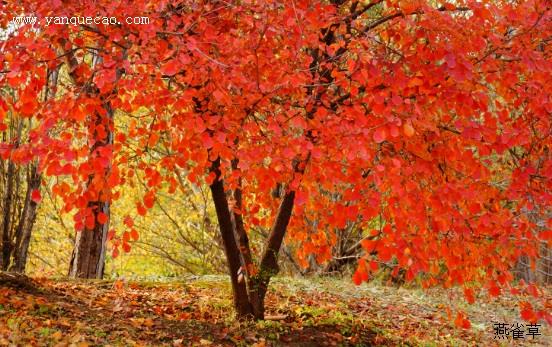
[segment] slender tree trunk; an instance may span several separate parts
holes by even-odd
[[[1,269],[5,271],[7,270],[10,264],[10,261],[12,249],[12,244],[10,235],[12,215],[13,189],[14,183],[15,169],[15,165],[11,160],[8,163],[5,192],[3,204],[2,227],[2,258]]]
[[[291,217],[294,204],[295,192],[290,191],[285,194],[278,210],[275,223],[267,241],[260,265],[260,271],[258,275],[253,278],[254,285],[257,289],[257,297],[255,301],[255,306],[254,311],[259,313],[257,318],[264,319],[264,302],[270,279],[279,272],[278,259],[279,252]]]
[[[241,277],[245,282],[247,293],[251,307],[252,313],[255,318],[260,319],[264,319],[264,309],[262,306],[259,295],[259,287],[253,282],[253,278],[256,274],[256,267],[253,261],[247,233],[245,229],[243,218],[241,214],[242,210],[242,193],[241,186],[242,182],[240,178],[238,183],[238,187],[234,190],[233,195],[235,202],[235,208],[241,212],[232,211],[231,215],[232,219],[232,225],[234,229],[236,242],[239,250],[241,263]],[[236,158],[232,163],[232,169],[236,170],[238,165],[238,161]]]
[[[216,177],[210,187],[211,192],[215,207],[219,223],[220,231],[226,256],[233,291],[234,305],[238,318],[248,318],[253,316],[252,307],[249,300],[245,281],[239,281],[239,275],[241,267],[240,252],[237,245],[230,211],[226,194],[221,176],[220,165],[220,157],[213,162],[211,171],[215,173]]]
[[[38,203],[31,198],[33,190],[40,190],[42,177],[38,170],[38,163],[30,164],[26,180],[27,184],[27,190],[23,208],[21,212],[15,238],[15,248],[13,252],[14,262],[13,267],[13,271],[21,273],[25,272],[28,253],[32,232],[36,219],[38,207]],[[47,83],[44,92],[44,102],[46,103],[51,99],[55,97],[59,72],[59,68],[47,71]],[[29,124],[29,130],[33,127],[30,119]]]
[[[32,232],[36,219],[38,207],[38,203],[31,199],[32,191],[40,188],[41,180],[41,176],[38,172],[37,165],[32,165],[29,170],[29,174],[27,178],[27,185],[28,187],[25,199],[25,204],[20,219],[16,235],[16,239],[14,255],[14,264],[13,271],[21,273],[25,273],[26,264],[28,256],[28,251]]]

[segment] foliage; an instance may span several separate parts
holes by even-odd
[[[128,278],[138,275],[142,277],[159,277],[192,274],[219,273],[225,270],[215,228],[212,221],[214,219],[212,210],[200,188],[192,189],[181,195],[167,195],[159,196],[155,205],[147,216],[130,220],[128,216],[132,214],[135,208],[133,197],[142,194],[143,189],[137,186],[125,188],[123,196],[112,207],[112,215],[110,227],[121,232],[108,242],[110,247],[117,242],[122,242],[122,237],[129,237],[132,251],[114,258],[109,254],[106,260],[106,276],[111,278],[121,276]],[[66,275],[74,240],[71,217],[60,212],[61,199],[51,196],[50,185],[43,187],[44,194],[31,245],[28,272],[32,274],[49,274],[57,277]],[[139,239],[133,240],[131,234],[138,233]]]
[[[40,18],[57,13],[110,16],[114,12],[151,18],[149,25],[50,26],[42,31],[24,27],[3,43],[1,82],[17,90],[19,96],[0,103],[0,120],[8,107],[38,121],[27,147],[2,146],[0,155],[15,155],[23,163],[40,157],[40,169],[48,176],[69,178],[70,184],[59,183],[53,190],[64,200],[63,212],[74,212],[75,227],[81,231],[109,221],[94,203],[118,201],[126,186],[144,178],[147,191],[136,200],[136,215],[145,216],[163,192],[175,193],[184,186],[180,174],[193,184],[210,186],[234,289],[236,308],[252,306],[256,317],[262,317],[263,300],[271,277],[278,271],[277,259],[284,236],[298,244],[297,260],[306,267],[311,255],[321,264],[331,259],[337,231],[356,221],[362,231],[379,219],[379,226],[360,242],[365,252],[352,279],[359,285],[382,263],[395,264],[393,274],[403,271],[406,280],[421,279],[424,286],[461,286],[469,302],[481,286],[493,297],[512,289],[512,267],[523,256],[534,262],[542,242],[550,244],[552,161],[550,156],[551,126],[550,2],[545,0],[440,3],[417,1],[243,1],[229,2],[131,1],[65,2],[50,0],[41,2],[25,1],[0,5],[7,14],[32,13]],[[46,69],[58,67],[73,79],[55,99],[42,104],[35,101],[46,80]],[[552,320],[550,313],[522,301],[522,316],[529,321]],[[246,238],[257,227],[268,231],[262,254],[258,257]],[[121,242],[113,247],[113,255],[132,246],[123,231]],[[535,285],[522,283],[521,290],[540,295]],[[545,230],[537,228],[537,220],[546,220]],[[470,323],[460,314],[459,326]],[[104,141],[114,133],[114,144]],[[538,215],[528,219],[528,210]]]

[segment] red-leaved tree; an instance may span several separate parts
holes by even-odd
[[[353,221],[365,229],[377,219],[378,230],[370,230],[360,243],[365,252],[352,279],[359,284],[384,262],[408,280],[419,278],[424,285],[463,286],[467,301],[473,302],[477,288],[485,287],[492,297],[513,286],[512,270],[520,257],[536,260],[541,242],[550,242],[550,215],[552,164],[550,153],[552,106],[550,48],[552,8],[546,0],[477,2],[371,1],[135,1],[83,3],[69,0],[63,7],[52,0],[37,5],[27,0],[9,13],[32,13],[42,18],[59,11],[85,15],[99,9],[102,14],[149,15],[149,25],[136,25],[52,26],[12,38],[10,50],[24,44],[32,54],[19,53],[20,74],[29,74],[46,60],[65,64],[70,72],[82,70],[82,79],[93,81],[98,89],[77,94],[89,101],[79,115],[112,119],[107,110],[116,108],[133,119],[124,127],[102,124],[119,135],[115,145],[101,144],[105,151],[93,151],[99,161],[109,160],[94,171],[75,166],[75,171],[50,173],[73,175],[73,182],[89,182],[91,173],[107,180],[97,180],[95,192],[114,189],[138,174],[146,177],[150,191],[136,204],[139,215],[154,205],[156,192],[167,188],[174,192],[179,183],[173,172],[182,170],[192,182],[209,184],[224,244],[238,317],[264,318],[264,301],[270,279],[278,272],[278,257],[284,238],[301,246],[296,257],[304,264],[312,254],[320,263],[329,260],[337,231]],[[39,119],[40,139],[31,150],[50,166],[61,158],[71,164],[84,155],[60,157],[62,146],[76,146],[71,129],[56,133],[49,130],[71,118],[76,96],[74,90],[58,100],[59,107]],[[87,59],[71,67],[69,50],[89,48],[91,39],[78,41],[81,33],[91,34],[102,68],[90,69]],[[94,213],[98,194],[84,194],[81,187],[69,202],[79,209],[77,223]],[[257,253],[249,245],[248,234],[253,227],[268,230],[264,249]],[[534,308],[522,299],[520,312],[526,320],[551,319],[545,308]],[[15,60],[3,59],[2,84],[13,75]],[[470,324],[461,313],[455,322],[462,327]],[[521,288],[539,296],[533,284]],[[168,151],[153,152],[158,142]],[[106,194],[102,201],[111,203],[113,194]],[[123,149],[134,156],[116,155]],[[128,235],[121,244],[128,249]]]

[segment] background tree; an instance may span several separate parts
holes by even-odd
[[[30,137],[33,124],[32,120],[26,112],[17,113],[17,106],[21,105],[22,98],[29,98],[30,94],[20,94],[12,87],[5,87],[1,92],[4,101],[0,104],[0,130],[2,130],[3,146],[0,158],[0,176],[2,216],[2,256],[1,269],[24,273],[28,256],[28,252],[32,231],[34,226],[41,197],[40,189],[42,177],[38,170],[39,163],[25,154]],[[44,86],[40,92],[41,79],[44,75],[43,73],[33,77],[28,85],[30,89],[35,88],[42,100],[38,100],[41,108],[48,108],[51,99],[55,97],[57,87],[58,69],[54,68],[46,71]]]

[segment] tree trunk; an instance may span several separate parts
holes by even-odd
[[[92,210],[94,221],[94,227],[90,229],[88,228],[76,233],[74,249],[70,263],[70,267],[69,276],[77,278],[103,278],[105,261],[105,250],[110,217],[110,204],[107,196],[109,193],[101,190],[98,194],[98,200],[89,202],[88,207]],[[102,147],[110,147],[113,143],[113,117],[114,113],[110,104],[107,102],[103,104],[107,115],[105,118],[100,114],[96,114],[95,125],[104,124],[107,131],[106,139],[98,139],[95,132],[93,135],[95,141],[90,150],[90,156],[93,157],[98,154],[98,149]],[[98,217],[100,213],[105,214],[108,218],[107,222],[103,224],[99,222]],[[100,179],[105,182],[111,169],[111,165],[109,165]],[[92,174],[87,184],[87,188],[91,188],[96,177]]]
[[[76,278],[94,278],[101,279],[104,273],[105,255],[105,244],[108,227],[108,223],[102,224],[98,223],[96,218],[94,229],[86,229],[76,233],[75,246],[72,255],[69,276]],[[97,211],[102,211],[108,215],[109,211],[109,204],[105,202],[101,203],[95,202],[93,204]],[[93,214],[97,217],[98,212]]]
[[[76,233],[74,248],[70,262],[69,276],[79,278],[102,278],[104,273],[107,234],[109,229],[110,215],[109,191],[98,191],[98,197],[96,201],[89,202],[88,206],[92,211],[94,219],[94,227],[90,229],[86,228],[82,231]],[[93,140],[90,151],[90,157],[93,157],[99,153],[97,150],[102,147],[112,148],[113,142],[114,116],[114,111],[109,101],[109,96],[100,96],[103,108],[105,111],[105,116],[99,113],[95,114],[91,124],[92,128],[99,125],[103,125],[106,132],[105,138],[99,138],[96,129],[92,131],[91,136]],[[94,84],[85,85],[87,92],[92,95],[98,95],[99,92]],[[71,53],[68,57],[69,66],[74,66],[78,65],[76,59]],[[99,223],[98,216],[101,213],[105,214],[108,218],[107,222],[103,224]],[[94,66],[102,62],[102,58],[95,53],[92,64]],[[116,82],[120,79],[124,72],[123,68],[116,70]],[[105,170],[103,177],[101,179],[107,178],[111,170],[111,163]],[[95,178],[93,174],[89,179],[86,188],[90,188]],[[75,81],[79,80],[74,71],[72,76]],[[123,54],[124,59],[126,59],[126,50]],[[115,93],[116,89],[111,92]]]
[[[4,201],[4,212],[2,226],[3,238],[2,269],[18,272],[24,272],[28,255],[28,251],[33,227],[36,220],[38,205],[36,201],[32,200],[32,192],[40,188],[41,180],[41,176],[38,170],[39,165],[35,162],[27,166],[28,171],[24,180],[27,186],[25,197],[21,196],[22,167],[18,166],[17,170],[14,162],[8,161],[8,168],[6,174],[6,187]],[[51,98],[55,97],[59,68],[51,70],[47,69],[47,81],[44,91],[44,103],[46,104]],[[18,146],[23,136],[24,123],[21,119],[17,125],[18,130],[14,138],[16,147]],[[32,120],[29,118],[28,130],[32,130]],[[14,181],[16,182],[14,190]]]
[[[278,210],[274,225],[267,240],[258,271],[251,271],[252,261],[247,235],[240,215],[230,211],[229,205],[220,171],[220,157],[212,163],[211,172],[215,173],[215,178],[210,187],[216,211],[228,265],[233,290],[234,306],[238,318],[263,320],[265,310],[264,303],[265,297],[271,277],[277,274],[279,270],[277,259],[290,220],[294,204],[295,192],[291,190],[285,194]],[[237,201],[241,208],[241,194],[238,190]]]
[[[255,266],[251,252],[248,235],[246,231],[241,213],[242,207],[242,191],[241,187],[242,181],[241,178],[238,183],[238,187],[234,190],[233,195],[235,202],[235,208],[241,212],[231,211],[232,226],[234,229],[235,237],[239,252],[241,263],[241,272],[242,278],[245,282],[248,298],[250,303],[253,316],[259,319],[264,319],[264,308],[260,300],[258,286],[253,281]],[[238,160],[236,159],[232,161],[232,168],[233,170],[237,169],[238,164]]]
[[[104,193],[98,193],[98,200],[90,202],[88,206],[92,211],[94,220],[94,227],[90,229],[86,228],[84,230],[76,232],[75,243],[70,263],[69,276],[77,278],[103,278],[105,262],[105,249],[110,217],[110,205]],[[90,152],[92,156],[99,147],[111,146],[113,142],[113,134],[111,130],[113,122],[113,111],[108,103],[104,107],[107,112],[107,121],[108,125],[107,138],[97,142],[93,145]],[[108,221],[103,224],[98,221],[98,217],[101,212],[108,217]],[[102,122],[102,117],[98,113],[97,118],[97,122]],[[94,177],[89,177],[88,186],[92,184]],[[108,167],[105,173],[105,177],[109,175],[110,167]]]
[[[32,191],[40,188],[41,180],[41,176],[38,172],[37,165],[32,165],[29,170],[29,174],[27,178],[27,193],[25,199],[25,204],[20,218],[16,236],[16,240],[14,254],[14,264],[13,271],[21,273],[25,273],[26,264],[28,256],[28,252],[32,231],[36,219],[38,207],[38,203],[31,199]]]
[[[3,204],[2,229],[2,246],[1,269],[5,271],[7,270],[10,264],[10,261],[12,249],[12,242],[10,234],[11,227],[12,213],[13,189],[14,183],[15,169],[15,165],[12,161],[8,161],[8,165],[6,181],[6,186]]]
[[[220,169],[220,157],[213,162],[211,170],[216,176],[210,188],[216,211],[221,235],[226,256],[233,292],[234,305],[238,318],[243,318],[247,319],[253,316],[252,306],[249,301],[246,285],[244,280],[239,280],[241,268],[240,253],[236,241],[231,215],[225,191]]]
[[[258,318],[264,319],[264,302],[270,279],[279,272],[278,260],[278,256],[291,216],[294,204],[295,192],[290,190],[285,195],[279,207],[275,222],[267,241],[263,255],[261,259],[259,274],[253,278],[254,285],[257,289],[257,294],[255,311],[260,313]]]

